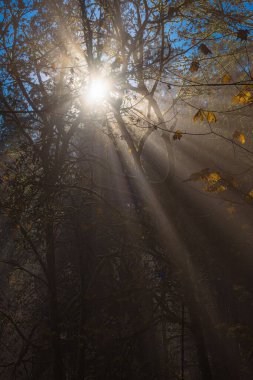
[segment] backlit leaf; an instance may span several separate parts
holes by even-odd
[[[239,94],[233,97],[232,102],[234,104],[248,104],[253,102],[253,97],[251,92],[247,86],[246,88],[241,91],[240,92]]]
[[[232,80],[231,76],[229,74],[225,74],[222,78],[222,82],[223,84],[227,84],[231,82]]]
[[[217,119],[214,113],[210,111],[204,111],[200,109],[194,116],[193,119],[194,122],[199,121],[204,121],[205,118],[209,123],[216,122],[217,120]]]
[[[212,182],[216,182],[220,180],[221,179],[221,175],[220,177],[219,173],[215,172],[213,172],[209,173],[206,177],[207,181]]]
[[[233,135],[233,139],[234,139],[241,143],[241,144],[245,144],[246,141],[245,136],[244,134],[237,131],[235,131]]]
[[[204,115],[205,117],[204,111],[200,109],[200,111],[199,109],[195,115],[194,114],[193,121],[195,122],[199,121],[203,121],[204,119]]]
[[[209,123],[216,122],[217,120],[217,119],[214,113],[212,112],[206,112],[205,117],[206,115],[206,118]]]
[[[182,137],[183,136],[181,131],[179,130],[178,130],[174,133],[173,138],[173,140],[180,140]]]

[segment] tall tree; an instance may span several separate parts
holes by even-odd
[[[9,231],[11,244],[4,241],[2,287],[7,295],[1,302],[1,328],[7,353],[3,352],[1,367],[6,378],[99,379],[113,378],[150,379],[166,378],[239,379],[250,379],[252,348],[251,297],[252,293],[251,266],[246,259],[238,260],[238,251],[249,254],[252,243],[248,231],[251,227],[252,187],[250,174],[252,150],[248,120],[251,116],[252,96],[251,56],[252,3],[237,1],[129,1],[39,0],[39,1],[0,1],[2,16],[0,66],[1,86],[0,101],[2,136],[1,195],[2,225]],[[237,212],[243,214],[238,220],[226,220]],[[246,227],[238,233],[241,219]],[[243,312],[239,310],[243,296]],[[20,297],[26,306],[19,305]]]

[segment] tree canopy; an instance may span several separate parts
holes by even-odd
[[[252,116],[253,94],[252,59],[253,1],[187,0],[5,0],[0,2],[0,188],[1,268],[0,319],[1,344],[0,365],[1,376],[6,379],[99,380],[116,379],[247,380],[252,379],[253,327],[252,323],[253,307],[252,259],[253,151]]]

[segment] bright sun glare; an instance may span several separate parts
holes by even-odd
[[[109,84],[109,83],[106,79],[98,77],[96,78],[91,79],[88,89],[87,96],[88,101],[93,103],[102,101],[108,96],[110,87]]]

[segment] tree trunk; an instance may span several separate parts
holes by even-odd
[[[87,275],[85,271],[84,264],[84,253],[83,248],[84,244],[80,235],[79,229],[79,225],[77,223],[76,228],[76,234],[78,249],[79,276],[80,282],[80,310],[78,338],[78,348],[77,352],[76,371],[76,380],[83,380],[85,375],[85,332],[86,310],[86,304],[85,295],[87,287],[86,279]],[[86,270],[87,272],[87,267]]]
[[[46,227],[46,246],[47,250],[46,255],[47,270],[48,282],[48,289],[49,303],[50,315],[51,339],[53,359],[53,380],[64,380],[65,377],[62,358],[60,338],[59,323],[59,317],[58,304],[56,282],[56,274],[55,253],[54,240],[53,223],[49,220]]]
[[[199,367],[202,377],[203,380],[211,380],[213,379],[209,361],[205,342],[203,333],[203,329],[201,321],[196,308],[196,305],[194,305],[195,301],[191,298],[188,302],[188,308],[190,316],[191,322],[191,328],[193,335],[193,336],[195,343],[197,355],[198,359]]]

